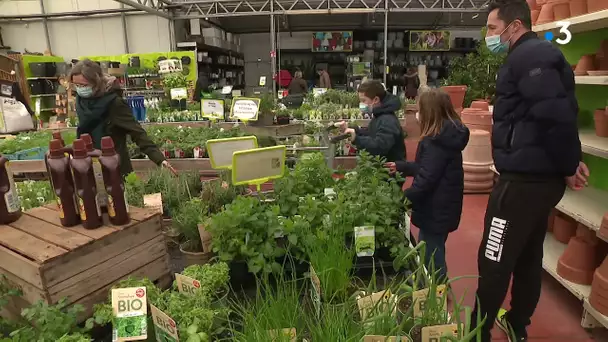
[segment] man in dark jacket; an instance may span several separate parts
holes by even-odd
[[[496,89],[496,99],[493,115],[494,122],[492,139],[494,162],[500,176],[490,196],[486,212],[483,236],[478,255],[479,276],[477,295],[480,311],[475,310],[473,319],[488,315],[482,331],[482,342],[492,341],[490,331],[495,321],[509,336],[509,341],[527,341],[526,329],[540,297],[543,247],[549,213],[561,199],[567,185],[576,191],[587,184],[588,169],[581,161],[581,148],[577,126],[578,107],[574,90],[574,76],[570,65],[559,50],[549,42],[539,39],[531,29],[530,8],[525,0],[496,0],[490,4],[487,25],[486,46],[494,53],[508,52],[508,56],[498,75]],[[500,309],[509,286],[512,275],[511,307],[508,312]]]
[[[404,134],[395,112],[401,108],[401,103],[399,98],[387,92],[381,82],[375,80],[371,80],[363,83],[359,86],[358,91],[361,111],[367,114],[371,114],[372,118],[367,128],[346,128],[347,123],[343,122],[341,124],[345,133],[350,133],[353,144],[359,149],[363,149],[373,155],[378,155],[386,158],[386,162],[392,162],[405,160],[406,150],[404,140]]]

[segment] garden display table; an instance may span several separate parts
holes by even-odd
[[[66,297],[69,304],[82,304],[85,310],[79,319],[85,319],[92,314],[93,305],[107,300],[108,292],[114,283],[129,276],[146,277],[167,287],[171,280],[168,255],[161,229],[161,215],[150,209],[130,208],[131,223],[121,226],[113,226],[104,218],[105,225],[97,229],[87,230],[80,225],[68,228],[61,225],[56,204],[25,211],[20,219],[8,225],[0,225],[0,274],[5,276],[10,285],[20,289],[23,295],[12,300],[1,313],[4,318],[13,318],[19,315],[22,309],[40,300],[53,304]]]

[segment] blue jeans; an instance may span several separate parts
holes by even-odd
[[[419,232],[418,241],[424,241],[426,245],[426,250],[424,260],[428,271],[432,273],[437,273],[437,279],[439,283],[447,281],[447,269],[445,248],[445,244],[449,233],[440,233],[426,232],[421,229]]]

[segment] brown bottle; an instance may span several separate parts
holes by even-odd
[[[62,143],[61,144],[63,150],[68,156],[72,154],[72,150],[71,146],[65,146],[65,142],[63,138],[62,137],[61,132],[57,131],[56,131],[52,133],[53,140],[54,139],[58,140]]]
[[[12,172],[9,165],[9,160],[0,155],[0,224],[7,224],[18,220],[22,213],[21,206]]]
[[[48,156],[46,160],[47,169],[49,172],[49,177],[55,194],[59,212],[60,219],[63,226],[70,227],[77,225],[80,221],[79,211],[77,202],[77,198],[74,190],[73,177],[70,167],[70,157],[64,151],[62,143],[58,138],[50,141]]]
[[[93,146],[92,137],[88,134],[81,134],[79,139],[84,140],[88,154],[91,158],[93,168],[94,172],[97,190],[98,192],[96,196],[98,202],[103,211],[107,204],[107,195],[103,179],[103,175],[99,158],[101,155],[101,150],[95,149]]]
[[[88,155],[85,142],[80,139],[76,139],[73,144],[73,156],[70,162],[74,179],[74,183],[78,202],[80,217],[83,227],[87,229],[92,229],[100,227],[103,224],[102,219],[101,209],[96,199],[97,192],[91,157]]]
[[[110,222],[114,225],[122,225],[126,224],[130,221],[128,205],[122,177],[120,170],[120,156],[116,153],[113,141],[111,137],[103,137],[101,141],[102,155],[99,159],[102,168],[103,178],[107,195],[107,209]]]

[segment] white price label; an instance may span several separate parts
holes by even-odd
[[[201,99],[201,112],[203,117],[211,119],[224,119],[224,100],[206,99]]]
[[[258,117],[260,99],[256,98],[239,98],[233,100],[232,104],[231,113],[231,117],[241,120],[246,121],[253,120],[251,121],[256,121]]]
[[[170,90],[170,95],[172,100],[179,100],[186,99],[187,97],[187,88],[174,88]]]

